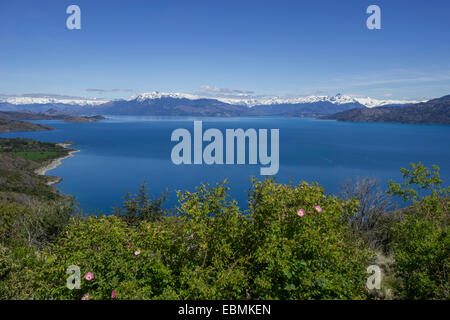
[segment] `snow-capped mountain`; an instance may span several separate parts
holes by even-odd
[[[142,102],[155,99],[169,98],[194,100],[199,99],[213,99],[222,102],[234,105],[241,105],[251,107],[261,105],[297,104],[310,103],[327,102],[338,105],[345,104],[353,104],[358,103],[369,108],[386,105],[396,105],[418,103],[424,101],[400,100],[383,100],[366,97],[355,97],[346,95],[338,94],[334,96],[319,95],[315,95],[292,97],[285,98],[276,96],[249,96],[245,95],[228,97],[224,96],[215,97],[215,96],[195,94],[175,93],[167,93],[154,91],[154,92],[138,94],[127,99],[128,101],[135,100]]]
[[[186,99],[192,100],[201,99],[205,97],[193,94],[177,93],[168,93],[155,91],[147,93],[143,93],[131,96],[130,98],[126,99],[127,101],[136,100],[140,102],[142,102],[148,100],[167,98],[181,99],[185,98]]]
[[[0,97],[0,102],[4,102],[15,105],[20,105],[43,104],[64,104],[85,106],[89,105],[93,106],[102,104],[110,101],[105,99],[83,98],[62,98],[40,97],[8,97],[4,98]]]
[[[339,94],[333,96],[321,96],[313,95],[309,96],[291,97],[286,98],[275,96],[267,96],[247,98],[216,98],[219,100],[227,103],[245,105],[251,107],[258,105],[266,105],[289,104],[301,104],[306,103],[329,102],[335,104],[340,104],[357,103],[358,101],[350,96],[346,96]]]
[[[401,107],[394,106],[379,108],[357,108],[348,110],[330,115],[323,116],[322,118],[348,122],[381,122],[400,123],[433,124],[450,124],[450,95],[449,95],[422,103],[413,104]]]
[[[384,100],[376,99],[368,97],[358,97],[354,99],[359,102],[361,104],[369,108],[382,106],[389,105],[401,105],[412,104],[424,102],[428,101],[426,100]]]
[[[340,95],[329,97],[312,96],[306,97],[283,98],[277,97],[222,96],[216,97],[207,95],[176,93],[151,92],[132,96],[125,100],[115,100],[96,107],[84,107],[78,112],[90,113],[95,111],[97,114],[122,115],[195,116],[281,116],[304,117],[316,117],[322,115],[335,113],[355,108],[366,108],[353,98]]]
[[[7,96],[0,96],[0,102],[6,103],[17,106],[40,105],[60,104],[76,106],[89,107],[101,106],[106,103],[117,101],[135,101],[138,103],[144,104],[154,100],[169,99],[185,99],[193,101],[201,99],[205,99],[211,101],[221,102],[230,105],[252,107],[258,106],[310,104],[321,103],[330,103],[334,105],[361,105],[369,108],[387,105],[398,105],[418,103],[424,101],[398,100],[384,100],[367,97],[360,97],[338,94],[333,96],[319,95],[285,97],[273,96],[252,96],[243,94],[230,96],[225,95],[215,96],[204,94],[170,93],[153,91],[155,92],[143,93],[134,95],[127,99],[122,100],[118,99],[113,100],[107,99],[85,98],[60,96],[62,97],[41,97],[19,96],[15,97]]]

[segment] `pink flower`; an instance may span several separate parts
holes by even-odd
[[[322,212],[322,208],[321,207],[317,205],[317,206],[314,207],[317,212],[321,213]]]
[[[113,300],[116,296],[116,291],[113,289],[111,293],[111,297]]]
[[[89,300],[90,298],[90,297],[89,293],[84,294],[86,295],[82,295],[84,296],[80,299],[83,300]]]
[[[303,209],[299,209],[298,211],[297,209],[297,215],[301,217],[302,217],[306,214],[305,213]]]
[[[340,242],[338,244],[339,247],[342,247],[343,244]]]
[[[194,234],[193,233],[189,236],[189,240],[193,240]]]
[[[90,272],[89,272],[85,274],[84,277],[85,280],[90,281],[94,279],[94,274]]]
[[[140,253],[140,251],[135,251],[134,254],[136,256],[138,256]]]
[[[131,247],[131,244],[127,244],[126,247],[129,248]]]

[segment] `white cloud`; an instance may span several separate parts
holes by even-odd
[[[251,91],[247,91],[235,89],[225,88],[219,88],[215,86],[206,85],[202,85],[201,87],[200,85],[200,89],[204,91],[217,93],[228,94],[252,94],[255,92]]]
[[[95,92],[99,94],[105,93],[118,92],[134,92],[134,90],[132,89],[124,88],[106,89],[95,89],[89,88],[85,90],[89,92]]]

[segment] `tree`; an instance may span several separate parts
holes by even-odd
[[[434,173],[420,163],[411,165],[411,170],[405,169],[400,169],[406,181],[401,184],[389,183],[389,193],[400,196],[406,202],[412,200],[414,204],[403,211],[405,211],[403,220],[393,226],[392,231],[393,238],[390,244],[395,260],[393,265],[396,275],[401,281],[395,288],[398,295],[408,299],[450,299],[450,259],[450,233],[449,188],[441,188],[442,181],[439,176],[439,170],[438,166],[433,166]]]

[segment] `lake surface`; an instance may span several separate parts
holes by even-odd
[[[231,195],[245,208],[250,176],[265,177],[259,175],[261,165],[174,165],[171,160],[171,150],[176,143],[170,140],[172,131],[178,128],[187,128],[192,134],[194,118],[182,117],[138,117],[112,116],[106,120],[98,123],[67,123],[59,121],[34,121],[56,128],[51,131],[5,133],[1,137],[26,137],[42,141],[57,142],[74,141],[77,145],[73,147],[82,151],[65,160],[61,166],[47,173],[64,179],[56,186],[62,193],[74,195],[85,211],[101,210],[107,214],[112,207],[121,204],[126,191],[135,192],[141,183],[146,182],[151,189],[150,193],[156,197],[168,188],[170,205],[176,204],[175,190],[192,190],[201,183],[214,183],[227,179],[231,184]],[[283,183],[305,181],[317,181],[330,193],[338,193],[344,181],[357,177],[378,177],[384,189],[389,179],[401,181],[400,167],[409,167],[410,162],[422,161],[426,166],[439,165],[445,186],[450,180],[450,126],[371,123],[349,123],[308,119],[268,118],[201,118],[204,130],[217,127],[225,134],[225,129],[280,129],[280,165],[276,180]]]

